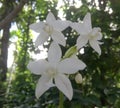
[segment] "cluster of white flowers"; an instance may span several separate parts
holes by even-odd
[[[62,56],[62,52],[60,47],[59,45],[65,46],[66,44],[66,40],[62,32],[65,29],[69,26],[71,27],[78,32],[80,36],[78,38],[75,47],[70,48],[72,49],[76,48],[77,51],[84,46],[89,42],[90,46],[97,52],[98,52],[100,56],[101,52],[101,50],[99,46],[101,43],[98,41],[102,39],[102,35],[100,31],[100,28],[92,28],[91,21],[91,16],[88,12],[84,18],[82,23],[73,22],[69,21],[56,20],[54,16],[50,11],[48,15],[47,14],[46,22],[41,22],[35,23],[30,25],[30,29],[31,29],[39,33],[40,33],[38,37],[35,42],[35,45],[36,47],[42,44],[47,41],[49,37],[51,37],[53,41],[52,42],[50,45],[48,52],[48,59],[42,59],[35,61],[30,61],[27,67],[33,73],[37,75],[41,75],[40,79],[38,81],[36,88],[35,94],[38,99],[44,92],[45,92],[50,88],[55,86],[70,100],[72,99],[73,95],[73,89],[70,81],[68,75],[77,73],[80,69],[81,70],[85,69],[86,65],[85,63],[78,59],[76,55],[66,56],[71,54],[71,50],[67,52],[68,53],[64,56]],[[75,79],[77,83],[81,83],[82,82],[82,78],[81,74],[78,73]]]

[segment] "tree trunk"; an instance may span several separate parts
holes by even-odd
[[[1,80],[0,78],[1,81],[5,81],[6,80],[7,66],[8,50],[9,40],[10,34],[10,30],[9,32],[10,26],[10,24],[6,26],[3,30],[3,35],[1,41],[1,49],[0,62],[0,68],[1,78],[0,76]]]

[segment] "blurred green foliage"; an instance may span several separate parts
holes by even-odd
[[[60,8],[63,12],[63,14],[67,20],[78,21],[82,20],[86,13],[90,12],[92,16],[92,23],[93,27],[100,27],[102,30],[103,37],[102,41],[103,43],[101,46],[102,51],[102,55],[100,56],[91,48],[88,46],[84,47],[84,53],[79,55],[79,58],[85,62],[87,66],[86,70],[80,71],[83,77],[83,83],[79,85],[75,83],[74,79],[71,78],[72,85],[74,89],[74,95],[72,101],[68,101],[66,97],[64,97],[64,108],[120,108],[120,10],[120,0],[99,0],[96,5],[96,0],[92,0],[89,2],[86,0],[81,0],[82,5],[76,8],[73,0],[73,4],[71,5],[69,0],[63,0],[65,5]],[[16,23],[18,30],[11,30],[11,38],[15,37],[19,38],[15,44],[17,49],[14,52],[14,62],[13,67],[10,68],[7,75],[9,80],[4,83],[0,82],[0,104],[3,104],[3,108],[57,108],[59,100],[59,93],[56,88],[52,88],[44,94],[41,98],[37,100],[34,93],[35,92],[35,88],[37,81],[40,76],[36,76],[32,74],[28,71],[27,66],[28,62],[32,59],[29,52],[35,52],[36,54],[38,49],[36,49],[32,40],[33,37],[29,29],[29,25],[39,20],[44,21],[49,10],[58,18],[59,9],[57,9],[58,0],[30,0],[25,6],[22,11],[14,20],[12,24]],[[61,47],[63,48],[63,55],[67,49],[74,45],[75,45],[78,34],[69,27],[63,31],[67,39],[67,44],[66,48]],[[4,10],[4,5],[1,0],[2,7],[0,10],[2,13]],[[7,90],[6,94],[2,94],[2,90]],[[14,5],[15,0],[10,2]],[[47,48],[49,46],[45,45],[43,46]]]

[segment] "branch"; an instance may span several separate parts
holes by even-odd
[[[0,29],[2,29],[7,25],[10,23],[11,23],[11,22],[22,9],[26,2],[27,4],[28,0],[21,0],[18,6],[15,7],[13,11],[6,16],[0,23]]]

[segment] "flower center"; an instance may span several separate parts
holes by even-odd
[[[56,69],[52,68],[50,68],[46,71],[47,75],[49,75],[50,77],[54,77],[57,73]]]
[[[89,40],[93,40],[93,39],[97,38],[98,34],[101,30],[100,28],[93,28],[93,29],[89,34]]]
[[[89,40],[93,40],[96,36],[94,33],[94,35],[90,33],[89,36]]]
[[[46,32],[50,35],[51,35],[53,31],[53,27],[48,24],[45,24],[44,31],[45,29],[45,33]]]

